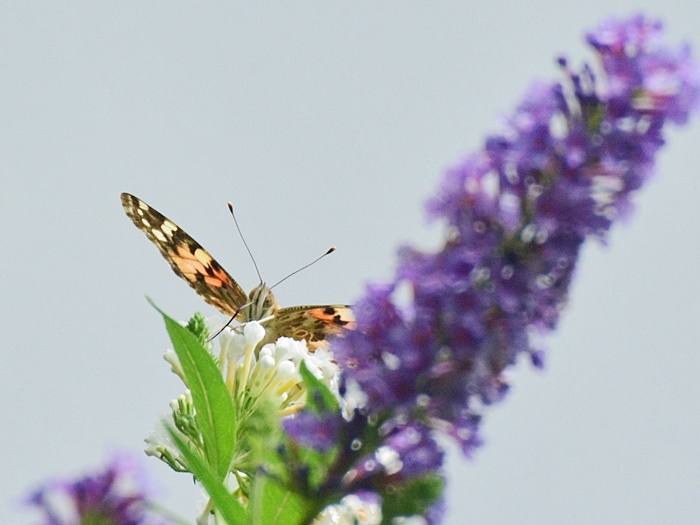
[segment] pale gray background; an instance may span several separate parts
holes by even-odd
[[[232,199],[265,278],[273,282],[335,244],[339,252],[279,288],[278,297],[284,304],[353,301],[368,279],[391,276],[396,246],[405,241],[434,246],[440,230],[425,225],[422,202],[433,191],[444,169],[475,148],[535,77],[555,77],[554,56],[562,51],[577,59],[585,57],[581,34],[609,14],[626,15],[645,6],[665,19],[670,40],[690,39],[700,51],[700,7],[696,0],[669,3],[608,1],[579,2],[423,2],[171,2],[1,2],[0,11],[0,229],[4,255],[0,259],[2,446],[0,465],[0,524],[29,523],[32,516],[17,512],[17,498],[49,474],[74,474],[99,464],[113,448],[140,451],[143,438],[182,388],[160,357],[168,342],[160,319],[143,298],[147,294],[174,316],[184,318],[205,304],[173,276],[157,252],[123,215],[118,193],[129,190],[167,214],[205,245],[247,289],[256,284],[255,274],[225,208]],[[697,523],[700,506],[699,400],[700,351],[699,208],[700,124],[670,135],[656,178],[639,197],[635,220],[614,230],[609,250],[588,246],[544,374],[519,365],[510,399],[490,412],[483,427],[487,443],[471,463],[452,456],[449,465],[449,524]],[[162,501],[185,516],[194,516],[190,476],[174,474],[152,459],[147,465],[162,487]]]

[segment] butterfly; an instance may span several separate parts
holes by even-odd
[[[202,246],[176,224],[141,200],[129,193],[121,193],[121,200],[126,214],[159,250],[174,272],[191,286],[199,296],[222,313],[243,323],[251,321],[262,321],[266,331],[264,342],[273,342],[283,336],[299,340],[306,340],[312,348],[320,345],[331,335],[341,335],[347,330],[355,328],[356,324],[349,305],[317,305],[280,308],[271,290],[262,282],[247,294],[231,276]]]

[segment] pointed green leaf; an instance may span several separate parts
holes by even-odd
[[[192,470],[192,474],[200,481],[211,498],[214,506],[224,519],[228,525],[244,525],[246,522],[246,511],[239,501],[231,494],[222,482],[218,474],[203,461],[198,454],[191,450],[175,430],[170,427],[166,426],[168,432],[180,451],[187,461]]]
[[[251,498],[248,505],[250,525],[301,525],[310,511],[309,504],[298,494],[290,491],[259,471],[255,477]]]
[[[207,461],[222,480],[228,472],[233,455],[235,444],[236,415],[230,394],[211,355],[191,332],[153,305],[163,317],[174,348],[181,365],[191,392],[196,412],[196,417],[203,437]]]

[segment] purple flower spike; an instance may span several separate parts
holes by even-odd
[[[558,59],[567,82],[533,85],[506,123],[505,131],[487,138],[483,148],[446,173],[436,195],[427,204],[429,216],[446,222],[447,234],[443,248],[433,254],[406,247],[401,250],[396,283],[370,286],[364,298],[357,303],[358,331],[333,344],[346,381],[354,381],[368,394],[367,410],[396,416],[404,422],[417,420],[443,430],[456,439],[467,456],[481,443],[478,431],[481,407],[501,400],[509,389],[505,372],[523,353],[538,367],[543,366],[544,354],[540,339],[556,327],[566,300],[581,245],[588,237],[604,241],[613,222],[630,214],[630,197],[651,175],[657,150],[664,144],[663,127],[668,121],[685,124],[699,100],[699,70],[687,46],[673,51],[661,39],[661,24],[637,16],[627,20],[609,20],[586,36],[600,62],[603,71],[585,65],[576,73],[564,58]],[[394,304],[392,294],[398,284],[409,284],[414,300],[404,310]]]
[[[47,483],[34,492],[28,499],[29,504],[38,508],[45,514],[41,525],[78,525],[83,524],[118,525],[156,525],[165,523],[148,512],[143,477],[135,462],[126,457],[118,457],[103,471],[89,475],[74,481],[56,481]]]

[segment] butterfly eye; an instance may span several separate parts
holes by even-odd
[[[268,290],[268,293],[264,301],[264,309],[268,312],[268,316],[278,310],[279,306],[272,292]]]

